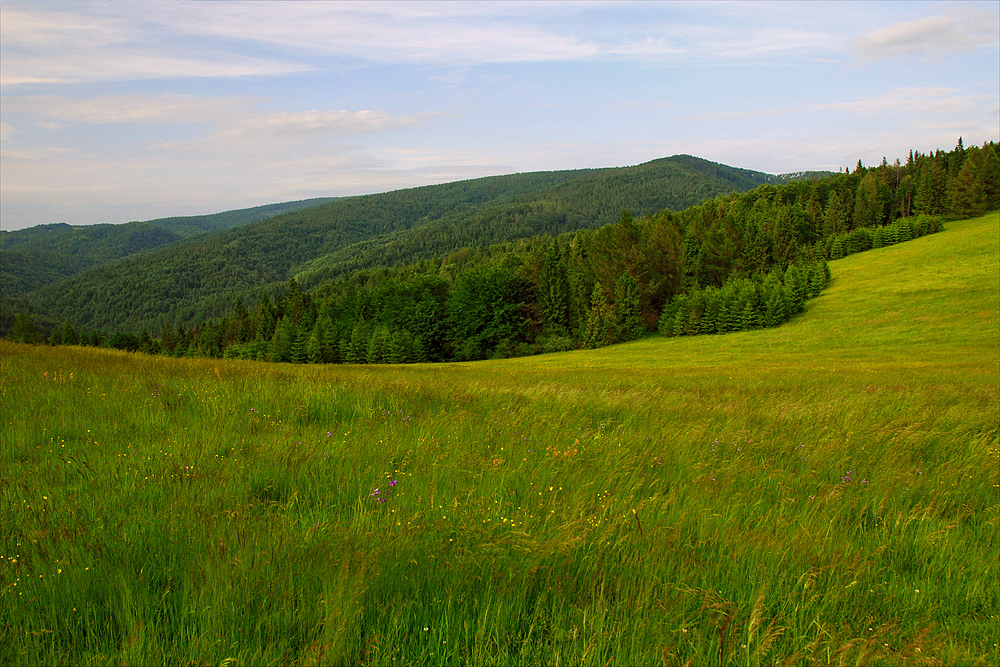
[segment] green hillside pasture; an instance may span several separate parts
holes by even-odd
[[[94,349],[29,347],[0,342],[0,503],[0,662],[28,664],[330,665],[335,664],[524,665],[999,664],[998,519],[1000,515],[1000,270],[1000,218],[994,213],[928,237],[832,262],[833,282],[802,314],[778,329],[686,338],[651,338],[614,348],[472,364],[396,367],[318,367],[147,357]]]

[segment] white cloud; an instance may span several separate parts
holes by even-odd
[[[81,4],[66,10],[39,9],[33,6],[3,6],[0,10],[0,51],[2,58],[0,85],[51,83],[69,83],[188,77],[227,77],[257,75],[271,75],[308,70],[310,66],[300,63],[274,60],[242,54],[232,53],[205,44],[185,46],[186,55],[177,55],[176,45],[169,42],[177,31],[165,31],[143,23],[141,16],[129,16],[129,6],[114,5]]]
[[[338,3],[289,2],[284,3],[207,3],[197,6],[188,5],[184,10],[194,12],[195,20],[174,23],[175,16],[162,16],[178,30],[198,35],[268,44],[299,53],[356,58],[365,61],[467,64],[490,62],[521,62],[574,59],[599,53],[600,47],[591,41],[541,27],[522,17],[525,12],[506,12],[504,7],[491,4],[484,7],[459,3],[426,4],[422,3]]]
[[[685,120],[709,122],[727,122],[834,111],[882,118],[889,116],[945,115],[952,116],[977,114],[983,103],[993,100],[996,96],[984,95],[960,95],[956,89],[945,87],[902,87],[878,95],[837,103],[795,105],[783,107],[732,112],[708,113],[689,116]]]
[[[2,98],[5,112],[27,114],[33,117],[69,123],[112,124],[116,123],[159,124],[221,121],[236,112],[243,112],[255,99],[231,97],[202,97],[193,95],[132,93],[123,95],[101,96],[82,99],[53,95],[38,95]]]
[[[1000,12],[965,7],[950,7],[944,14],[919,18],[897,23],[860,36],[855,39],[854,46],[864,60],[875,60],[910,55],[920,55],[939,58],[954,52],[969,51],[984,47],[996,47],[1000,39]]]
[[[315,110],[311,111],[245,114],[241,117],[230,118],[202,137],[182,141],[161,143],[150,147],[155,150],[209,152],[225,160],[244,159],[248,156],[267,156],[268,161],[329,150],[329,142],[363,135],[404,129],[436,120],[442,115],[432,112],[410,115],[394,115],[384,111]]]

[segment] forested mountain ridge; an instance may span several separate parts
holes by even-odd
[[[625,209],[614,223],[554,235],[545,232],[496,244],[482,244],[392,267],[378,266],[326,279],[306,292],[295,278],[247,299],[224,290],[200,299],[223,311],[221,319],[183,311],[140,334],[120,330],[108,341],[100,329],[81,330],[77,321],[40,321],[40,333],[26,314],[19,314],[11,338],[31,342],[43,336],[53,344],[82,342],[182,356],[229,356],[270,361],[376,363],[483,359],[605,345],[634,338],[656,327],[665,335],[709,334],[780,325],[822,289],[830,275],[826,262],[857,252],[895,244],[941,229],[942,220],[970,217],[1000,207],[1000,145],[992,142],[966,149],[960,140],[954,151],[929,154],[911,153],[905,164],[888,162],[809,181],[763,184],[747,192],[719,195],[676,213],[666,209],[636,218]],[[426,210],[427,199],[408,191],[379,203],[383,211]],[[482,190],[484,183],[452,183],[449,191]],[[557,199],[549,191],[541,201],[552,209]],[[214,269],[223,272],[233,267],[221,262]],[[507,204],[525,206],[512,195]],[[557,188],[574,186],[569,178]]]
[[[283,213],[299,210],[330,201],[334,198],[318,198],[279,203],[206,215],[173,217],[117,224],[103,224],[76,226],[63,223],[46,224],[14,231],[0,230],[0,290],[4,299],[15,298],[50,283],[59,281],[86,270],[137,253],[159,247],[187,238],[241,226]]]
[[[664,210],[678,211],[723,193],[749,190],[762,184],[784,182],[785,178],[719,164],[687,155],[678,155],[630,167],[596,170],[540,192],[529,193],[513,199],[484,206],[471,215],[465,211],[442,217],[430,223],[350,244],[295,267],[292,272],[303,289],[360,269],[398,266],[447,253],[463,247],[485,246],[543,234],[555,235],[589,227],[598,227],[614,222],[625,208],[641,216]]]
[[[154,327],[163,321],[199,321],[226,313],[236,298],[255,298],[263,288],[275,294],[291,276],[300,275],[308,285],[363,267],[399,265],[455,250],[467,245],[485,245],[544,233],[553,234],[610,223],[625,208],[641,212],[683,208],[720,193],[744,190],[781,179],[775,176],[721,165],[690,156],[674,156],[632,167],[505,175],[342,199],[225,231],[174,242],[139,256],[128,256],[34,290],[27,299],[31,312],[58,321],[70,319],[86,327],[102,329]],[[7,313],[5,329],[13,325],[11,312]]]

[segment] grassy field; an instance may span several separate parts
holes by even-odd
[[[173,360],[91,349],[0,344],[0,664],[370,665],[951,665],[1000,664],[1000,440],[1000,215],[993,213],[927,237],[832,262],[832,284],[790,323],[776,329],[679,339],[656,337],[605,349],[473,364],[311,367],[216,360]]]

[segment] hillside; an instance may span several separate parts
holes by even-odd
[[[1,466],[17,484],[0,485],[5,527],[0,564],[0,627],[10,628],[0,659],[15,664],[136,663],[458,664],[681,665],[863,664],[997,665],[998,470],[1000,466],[1000,214],[949,223],[942,232],[833,261],[831,285],[800,316],[779,328],[700,337],[652,337],[615,347],[478,363],[394,366],[299,366],[220,359],[169,359],[101,349],[29,346],[0,341]]]
[[[63,223],[51,224],[11,231],[0,230],[0,290],[3,298],[16,298],[47,284],[59,281],[91,268],[137,253],[163,246],[187,238],[248,224],[265,218],[331,201],[331,197],[265,205],[207,215],[174,217],[126,223],[73,226]]]
[[[199,321],[224,314],[237,298],[254,298],[263,290],[274,291],[298,273],[310,284],[366,266],[393,265],[444,253],[468,245],[485,245],[544,233],[555,234],[603,224],[616,218],[624,207],[640,213],[687,207],[717,194],[743,190],[778,179],[774,176],[720,165],[688,156],[676,156],[629,168],[543,172],[492,177],[366,196],[345,198],[233,229],[172,243],[139,256],[128,256],[31,291],[28,299],[32,312],[55,321],[71,319],[82,326],[104,329],[153,327],[163,320]]]

